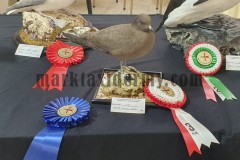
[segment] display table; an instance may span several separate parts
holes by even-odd
[[[157,35],[155,46],[151,53],[144,58],[129,62],[129,64],[134,66],[141,71],[160,71],[164,73],[164,78],[173,81],[183,87],[188,96],[188,103],[184,109],[210,130],[222,144],[220,145],[213,144],[211,149],[202,146],[203,153],[202,157],[196,154],[189,158],[185,144],[181,134],[173,119],[170,111],[160,108],[148,107],[145,115],[124,114],[110,113],[110,105],[92,104],[92,113],[90,123],[73,129],[68,129],[63,139],[59,154],[59,160],[175,160],[197,159],[212,160],[240,160],[240,101],[229,101],[221,102],[219,98],[217,103],[206,100],[203,89],[200,85],[201,84],[186,67],[184,61],[184,54],[170,47],[163,30],[161,30]],[[65,86],[62,92],[57,90],[49,91],[44,91],[40,89],[32,89],[32,87],[37,81],[37,74],[44,74],[52,66],[45,56],[39,59],[26,57],[16,56],[14,54],[17,47],[14,43],[13,39],[13,35],[21,25],[21,16],[0,16],[0,126],[0,160],[22,160],[33,138],[45,125],[42,119],[42,109],[48,102],[62,96],[70,96],[80,97],[92,101],[103,68],[119,68],[119,62],[115,59],[105,54],[92,50],[87,51],[85,60],[82,64],[73,66],[69,68]],[[97,28],[101,29],[112,25],[131,22],[135,16],[95,16],[85,16],[85,18],[91,21]],[[227,71],[223,70],[215,76],[222,80],[235,95],[240,99],[240,73]],[[159,24],[160,18],[159,14],[152,17],[154,29]]]

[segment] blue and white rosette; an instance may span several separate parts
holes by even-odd
[[[89,120],[90,112],[90,107],[89,103],[85,100],[79,98],[71,97],[73,98],[66,97],[62,97],[53,101],[49,102],[49,104],[44,107],[43,112],[43,118],[47,125],[44,129],[41,130],[34,138],[23,160],[57,160],[58,153],[63,136],[67,128],[74,127],[84,122]]]

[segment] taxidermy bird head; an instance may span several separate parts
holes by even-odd
[[[153,29],[151,25],[151,19],[148,15],[142,14],[138,16],[137,17],[133,23],[133,27],[134,26],[145,32],[149,32],[154,30]]]

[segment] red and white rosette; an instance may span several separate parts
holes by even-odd
[[[84,57],[84,51],[82,47],[76,46],[71,46],[60,41],[57,41],[53,43],[47,48],[46,53],[47,58],[53,65],[44,75],[32,88],[36,88],[40,87],[44,90],[49,89],[47,90],[51,90],[55,88],[61,91],[62,91],[63,87],[63,85],[67,72],[69,66],[81,63],[83,61]]]
[[[214,46],[208,43],[202,42],[204,43],[199,43],[194,45],[187,51],[185,61],[187,66],[189,70],[196,74],[200,75],[202,80],[202,86],[203,86],[206,97],[208,100],[212,100],[215,102],[217,102],[216,96],[215,96],[214,92],[220,97],[223,102],[225,99],[230,100],[236,99],[236,98],[226,86],[217,78],[212,76],[213,75],[217,73],[220,69],[222,65],[222,56],[219,50]]]
[[[165,108],[167,108],[171,110],[174,120],[181,132],[188,150],[189,156],[190,156],[195,152],[202,154],[201,151],[201,146],[202,144],[210,148],[211,144],[211,143],[215,143],[219,144],[218,140],[214,137],[212,133],[205,127],[193,117],[188,113],[182,110],[181,108],[185,105],[186,101],[187,100],[186,95],[182,89],[179,86],[172,82],[167,80],[161,79],[163,80],[155,79],[154,80],[150,82],[147,86],[145,86],[144,90],[147,97],[156,104]]]
[[[154,80],[150,82],[147,86],[145,86],[144,90],[147,97],[156,104],[163,107],[168,108],[181,108],[185,105],[186,101],[187,100],[186,95],[182,89],[179,86],[172,82],[167,80],[161,79],[163,80],[154,79]]]

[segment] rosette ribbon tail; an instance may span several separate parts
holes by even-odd
[[[205,76],[203,77],[208,84],[223,101],[226,99],[229,100],[235,100],[237,99],[229,89],[217,78],[212,76]]]
[[[202,144],[210,148],[211,144],[211,143],[215,143],[219,144],[218,140],[216,139],[210,131],[194,118],[189,114],[181,109],[173,109],[174,108],[171,109],[174,120],[176,123],[181,132],[187,147],[189,155],[190,156],[192,155],[194,151],[200,154],[202,154],[201,151],[201,146]]]
[[[172,114],[175,122],[180,130],[183,137],[188,150],[189,156],[191,156],[192,155],[194,151],[200,154],[202,154],[200,150],[197,146],[190,134],[183,124],[181,123],[176,114],[176,111],[173,109],[171,109]]]
[[[50,102],[44,107],[43,112],[43,118],[47,126],[38,133],[34,138],[23,160],[57,160],[59,150],[63,136],[67,128],[71,128],[81,124],[89,120],[90,111],[90,107],[89,103],[85,100],[79,98],[71,97],[73,98],[65,97],[60,98]]]
[[[214,102],[218,102],[217,101],[214,91],[211,87],[206,81],[202,75],[201,80],[202,80],[202,84],[206,97],[207,100],[213,100]]]
[[[57,41],[53,43],[47,48],[46,53],[47,58],[53,65],[47,72],[32,88],[36,88],[41,87],[45,91],[48,87],[48,90],[57,89],[61,91],[62,91],[64,83],[64,82],[67,72],[69,66],[81,63],[84,57],[84,52],[82,47],[71,46],[63,43],[64,42],[58,41]]]
[[[24,160],[57,160],[57,158],[61,142],[66,129],[66,128],[47,126],[39,132],[34,138],[24,158]]]
[[[44,90],[49,89],[47,90],[58,89],[60,91],[62,91],[64,83],[65,78],[67,73],[68,67],[59,66],[53,65],[47,72],[33,87],[33,88],[37,88],[40,87]]]

